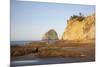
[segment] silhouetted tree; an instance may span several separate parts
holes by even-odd
[[[78,21],[82,21],[86,18],[84,16],[80,11],[79,15],[74,15],[70,17],[70,20],[77,19]]]

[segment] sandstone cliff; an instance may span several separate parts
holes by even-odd
[[[67,25],[62,36],[62,40],[88,40],[95,39],[95,14],[88,16],[85,17],[80,15],[81,16],[73,15],[75,16],[71,16],[71,18],[67,21]]]

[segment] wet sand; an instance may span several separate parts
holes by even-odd
[[[21,56],[23,57],[17,57],[16,60],[12,60],[11,63],[11,67],[20,66],[25,66],[34,65],[38,65],[51,64],[57,64],[66,63],[70,63],[83,62],[89,62],[92,61],[90,62],[95,61],[95,58],[94,57],[82,58],[74,58],[68,57],[64,58],[56,57],[42,58],[35,58],[34,56],[34,59],[32,55],[31,57],[32,53],[31,55]]]

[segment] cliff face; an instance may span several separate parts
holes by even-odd
[[[67,27],[66,27],[62,36],[62,40],[88,40],[95,39],[95,16],[93,13],[93,15],[81,18],[83,17],[80,16],[75,18],[75,16],[73,20],[73,18],[68,20]],[[80,21],[80,19],[81,19],[81,20]]]

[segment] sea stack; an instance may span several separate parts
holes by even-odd
[[[49,31],[44,34],[42,40],[50,42],[51,40],[52,42],[55,41],[59,39],[57,33],[54,29],[50,29]]]
[[[95,14],[93,14],[89,16],[85,16],[85,17],[81,15],[77,16],[77,15],[70,16],[72,17],[67,21],[67,25],[62,36],[62,40],[88,40],[95,39]]]

